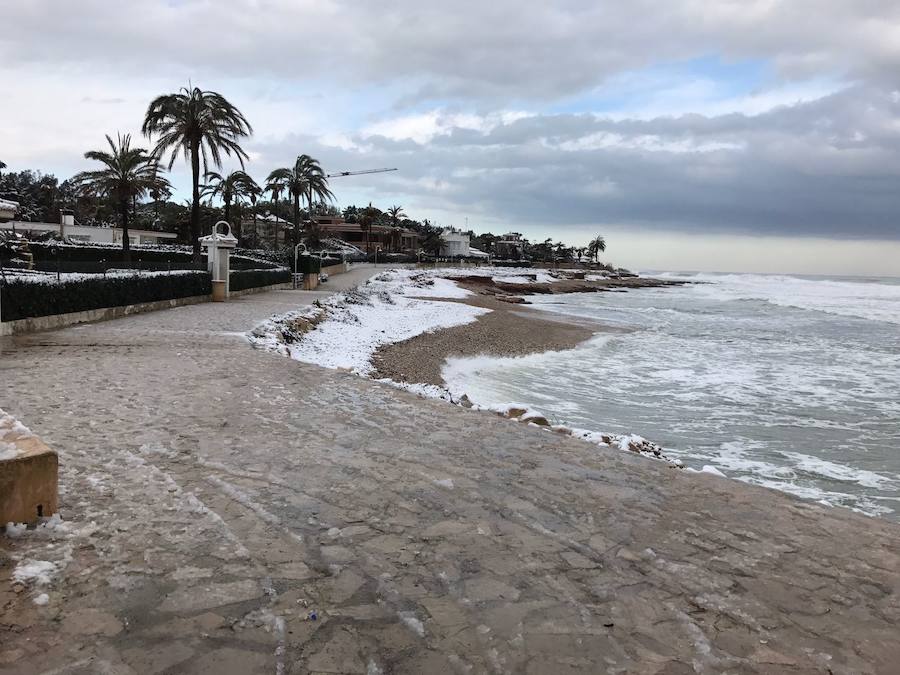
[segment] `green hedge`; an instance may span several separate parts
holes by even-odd
[[[239,270],[230,272],[229,285],[230,291],[236,291],[278,284],[291,282],[291,271],[285,268],[279,269],[269,269]]]
[[[124,252],[121,246],[116,246],[61,244],[57,242],[28,242],[29,249],[33,256],[36,268],[48,271],[56,271],[58,265],[61,272],[80,272],[93,273],[102,272],[102,268],[124,266]],[[131,266],[152,269],[166,270],[170,265],[173,269],[188,268],[195,265],[190,247],[164,244],[132,246],[130,252]],[[231,268],[243,270],[266,268],[276,269],[278,264],[250,255],[235,255],[230,256]],[[199,266],[206,268],[206,256],[202,254]]]
[[[0,282],[0,309],[2,322],[44,316],[195,296],[209,295],[211,291],[210,275],[206,272],[183,272],[172,274],[163,273],[132,275],[88,275],[58,282],[51,276],[46,283],[10,278],[4,283]]]
[[[306,274],[319,273],[322,267],[321,260],[318,256],[306,255],[304,256],[299,256],[297,260],[297,271]]]

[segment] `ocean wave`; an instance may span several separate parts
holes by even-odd
[[[834,315],[900,324],[900,284],[889,281],[865,280],[812,279],[786,275],[722,274],[698,274],[690,276],[690,280],[706,282],[689,287],[692,293],[713,299],[730,300],[756,300],[779,306],[822,312]]]

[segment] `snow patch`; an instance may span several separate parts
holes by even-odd
[[[14,570],[12,577],[14,582],[26,585],[49,585],[58,571],[57,565],[50,561],[36,560],[27,560],[19,563]]]

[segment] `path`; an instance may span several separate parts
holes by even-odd
[[[61,453],[61,509],[70,531],[0,541],[0,673],[507,673],[891,673],[900,659],[900,527],[707,475],[688,475],[656,462],[596,447],[490,415],[422,399],[385,385],[299,363],[251,348],[241,334],[269,316],[315,296],[286,290],[142,315],[48,333],[0,339],[0,407],[18,416]],[[62,570],[52,585],[16,593],[8,579],[15,563],[9,556],[50,561]],[[49,596],[44,607],[31,601],[42,590]]]

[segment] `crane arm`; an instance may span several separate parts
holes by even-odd
[[[357,175],[379,173],[397,171],[397,168],[381,168],[377,169],[372,169],[356,171],[345,171],[334,173],[326,174],[327,178],[341,177]]]

